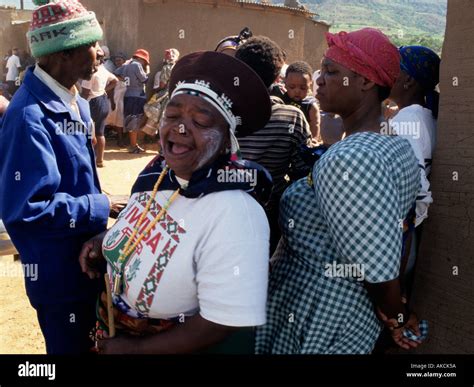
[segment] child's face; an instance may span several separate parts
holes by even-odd
[[[302,100],[307,97],[308,93],[312,86],[312,82],[311,77],[307,74],[295,73],[291,72],[286,75],[285,81],[285,86],[287,90],[288,96],[293,100],[298,102]]]

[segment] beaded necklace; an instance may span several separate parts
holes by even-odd
[[[141,225],[146,217],[148,213],[152,203],[155,199],[159,187],[168,171],[168,167],[165,167],[161,173],[157,181],[154,186],[151,196],[129,239],[125,245],[116,263],[114,271],[114,294],[119,295],[123,293],[123,273],[125,265],[126,265],[131,254],[136,248],[143,238],[146,237],[151,230],[167,211],[169,207],[177,197],[179,193],[179,188],[175,191],[153,220],[148,226],[143,233],[139,235],[135,241],[134,240],[138,233]]]

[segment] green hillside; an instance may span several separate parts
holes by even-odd
[[[324,20],[331,24],[331,31],[352,30],[368,26],[379,28],[391,37],[395,44],[399,45],[406,44],[420,44],[427,45],[440,53],[444,36],[446,17],[447,0],[300,0],[300,2],[318,15],[317,19]],[[273,0],[274,4],[284,3],[284,0]]]

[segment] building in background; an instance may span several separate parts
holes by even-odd
[[[16,47],[20,49],[29,51],[28,43],[26,37],[26,32],[28,31],[29,25],[32,15],[32,10],[21,10],[11,7],[0,6],[0,53],[2,57],[7,53],[9,49]]]
[[[247,25],[255,35],[266,35],[278,43],[287,53],[289,62],[304,59],[314,67],[319,67],[326,45],[324,33],[328,31],[330,25],[313,20],[314,14],[303,8],[297,8],[254,1],[222,0],[80,0],[87,8],[94,11],[103,26],[105,33],[104,43],[109,47],[112,53],[122,51],[130,56],[138,47],[147,49],[151,55],[151,69],[153,74],[158,70],[162,61],[164,50],[171,47],[177,48],[182,56],[194,51],[205,50],[214,50],[218,42],[224,37],[237,34]]]

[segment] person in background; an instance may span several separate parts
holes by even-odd
[[[6,81],[9,87],[9,93],[13,96],[18,89],[20,84],[20,79],[19,77],[22,66],[18,54],[19,52],[18,48],[12,48],[12,55],[8,59],[6,63],[7,74],[6,75]]]
[[[221,40],[217,45],[214,51],[226,54],[227,55],[234,56],[237,49],[250,38],[254,35],[248,27],[246,27],[237,35],[229,36]]]
[[[9,49],[2,59],[2,81],[5,81],[6,73],[7,75],[8,70],[6,66],[8,60],[11,56],[12,55],[12,51],[13,50]]]
[[[411,234],[411,240],[407,249],[406,265],[404,282],[407,298],[409,296],[414,274],[417,252],[421,236],[422,223],[428,216],[428,209],[433,200],[430,188],[429,177],[431,169],[432,157],[436,143],[436,132],[439,97],[436,87],[439,82],[440,58],[436,53],[427,47],[419,46],[404,46],[399,49],[401,57],[401,72],[392,90],[389,98],[398,105],[399,111],[389,122],[393,132],[409,141],[418,160],[421,184],[421,189],[416,200],[414,225],[415,229]],[[410,129],[404,131],[404,127]]]
[[[312,142],[314,146],[321,142],[320,131],[320,111],[316,100],[312,95],[312,71],[311,67],[307,62],[299,61],[289,65],[286,71],[285,82],[285,86],[286,92],[282,98],[285,104],[294,106],[300,109],[304,114],[309,124],[312,135]]]
[[[285,82],[286,72],[288,68],[288,64],[286,63],[287,57],[286,51],[282,49],[283,57],[283,64],[281,68],[280,73],[276,80],[272,85],[270,88],[270,95],[282,99],[285,93],[286,93]]]
[[[270,224],[271,234],[270,244],[271,252],[275,250],[280,237],[280,230],[278,224],[279,201],[283,192],[291,182],[307,174],[310,169],[301,157],[300,150],[301,145],[309,145],[311,141],[311,134],[309,125],[301,110],[293,106],[285,105],[281,99],[271,96],[272,114],[270,120],[265,127],[260,129],[249,135],[237,134],[243,158],[258,163],[266,168],[272,176],[273,182],[273,190],[269,202],[264,206]],[[236,53],[235,57],[250,66],[260,77],[269,89],[278,77],[284,62],[283,50],[273,41],[265,36],[251,37],[247,42],[240,46]]]
[[[405,329],[421,336],[418,318],[402,302],[400,283],[400,260],[402,245],[402,230],[399,223],[408,213],[416,197],[419,185],[419,175],[416,159],[408,142],[401,137],[381,135],[381,102],[387,97],[400,71],[398,50],[380,30],[368,28],[352,32],[326,33],[328,48],[322,63],[317,95],[322,110],[338,114],[343,118],[346,137],[329,148],[314,165],[311,175],[292,184],[282,196],[280,211],[282,238],[272,259],[267,308],[267,324],[257,329],[256,350],[257,354],[371,354],[384,324],[388,328],[395,343],[405,349],[418,347],[420,340],[411,340],[404,336]]]
[[[113,102],[114,93],[113,91],[118,81],[116,77],[106,69],[103,60],[105,59],[103,50],[97,50],[97,59],[100,63],[97,72],[95,72],[90,80],[83,80],[81,84],[82,89],[81,96],[85,99],[89,101],[91,116],[94,123],[96,141],[96,166],[100,168],[104,167],[104,155],[106,142],[105,137],[105,129],[106,119],[110,110],[110,106],[109,97]]]
[[[148,79],[150,60],[149,52],[143,49],[138,49],[133,55],[132,60],[128,63],[123,65],[113,73],[128,86],[124,96],[124,131],[128,131],[130,142],[129,153],[133,153],[137,154],[146,151],[138,145],[138,135],[144,123],[144,106],[146,102],[145,85]]]
[[[161,96],[166,92],[171,74],[172,69],[178,60],[180,56],[180,54],[178,50],[174,48],[166,49],[164,55],[163,65],[162,69],[155,74],[154,82],[153,91]]]
[[[113,103],[111,103],[111,109],[105,124],[109,126],[117,132],[117,144],[120,148],[124,146],[123,139],[124,115],[124,96],[127,89],[127,86],[124,80],[117,79],[116,85],[114,89],[113,98]],[[125,54],[121,53],[114,56],[114,65],[116,69],[120,68],[121,66],[125,64],[127,58]]]
[[[105,69],[111,73],[113,73],[116,69],[115,63],[114,62],[111,57],[110,52],[110,48],[109,50],[108,46],[103,45],[101,48],[104,54],[103,63]]]
[[[30,67],[35,65],[35,60],[30,53],[26,50],[19,50],[20,63],[21,63],[22,70],[20,76],[21,79],[23,79],[25,71]]]
[[[34,265],[37,269],[37,279],[25,276],[25,286],[31,304],[36,311],[39,325],[44,336],[48,354],[73,354],[88,353],[90,348],[89,331],[95,319],[96,295],[103,281],[92,280],[82,273],[77,258],[83,243],[93,236],[105,230],[111,205],[107,196],[101,192],[90,135],[92,123],[88,102],[80,97],[75,85],[79,79],[90,79],[99,65],[96,56],[103,33],[95,14],[86,10],[77,0],[64,0],[47,3],[43,0],[35,0],[40,6],[33,11],[33,18],[27,35],[32,54],[39,62],[27,71],[24,81],[6,111],[0,131],[0,216],[13,243],[20,254],[23,265]],[[40,17],[45,14],[56,15],[54,19]],[[64,35],[53,34],[60,29]],[[50,36],[46,42],[40,38]]]

